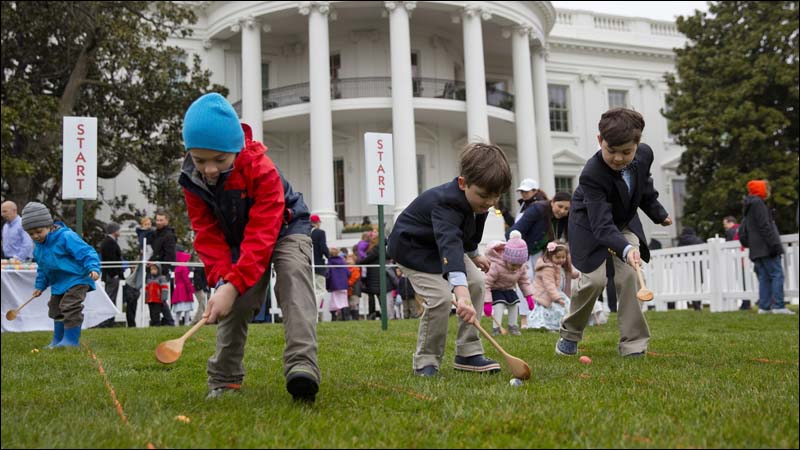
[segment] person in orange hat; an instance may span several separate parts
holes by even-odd
[[[770,194],[770,186],[766,180],[752,180],[747,183],[748,195],[744,200],[744,217],[739,230],[739,238],[743,246],[750,248],[749,257],[754,263],[754,267],[759,283],[758,314],[795,314],[784,306],[784,275],[780,257],[784,252],[777,226],[765,202]]]

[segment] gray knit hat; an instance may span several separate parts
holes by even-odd
[[[112,222],[110,222],[110,223],[106,225],[106,233],[108,234],[112,234],[120,230],[120,225],[116,223]]]
[[[27,231],[31,229],[43,227],[48,227],[53,225],[53,219],[48,209],[44,204],[37,202],[28,202],[22,210],[22,216],[21,220],[23,229]]]

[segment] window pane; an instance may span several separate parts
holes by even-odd
[[[557,193],[561,191],[571,193],[573,192],[573,177],[560,177],[556,176],[555,179],[555,188]]]
[[[627,91],[621,90],[608,90],[609,100],[609,108],[620,107],[628,107],[627,96]]]
[[[569,115],[567,86],[548,85],[550,124],[551,131],[569,132],[569,128],[568,115]]]
[[[418,195],[425,191],[425,156],[420,154],[416,154],[417,164],[417,183]]]
[[[343,159],[334,159],[334,182],[335,204],[335,208],[338,218],[346,223],[345,216],[344,176],[344,163]]]
[[[672,179],[672,186],[673,208],[673,215],[676,232],[679,233],[682,231],[682,220],[686,196],[686,181],[681,179]]]

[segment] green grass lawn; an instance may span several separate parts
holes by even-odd
[[[605,326],[588,328],[579,352],[594,359],[590,366],[553,354],[558,334],[525,330],[521,337],[499,336],[505,351],[530,363],[534,377],[519,388],[508,385],[512,375],[506,370],[497,375],[464,374],[453,370],[455,318],[451,317],[447,349],[440,377],[430,379],[414,377],[411,370],[418,320],[392,321],[384,333],[378,321],[321,323],[319,327],[319,353],[323,382],[314,406],[294,404],[285,389],[282,373],[283,326],[268,324],[252,324],[245,360],[247,373],[241,394],[206,402],[206,359],[214,352],[215,326],[206,326],[186,342],[181,359],[169,367],[156,362],[153,351],[160,342],[178,337],[188,328],[98,329],[84,331],[81,350],[46,350],[50,332],[2,334],[2,447],[154,447],[161,448],[267,447],[342,448],[422,447],[519,448],[545,447],[758,448],[798,448],[798,316],[757,315],[753,312],[714,313],[689,311],[647,312],[652,337],[647,358],[625,359],[618,357],[616,315]],[[488,356],[502,359],[487,341],[483,341]],[[491,319],[484,318],[483,327],[491,329]],[[189,424],[175,419],[186,415]],[[120,403],[116,408],[111,391]]]

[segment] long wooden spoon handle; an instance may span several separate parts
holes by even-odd
[[[478,329],[485,338],[489,340],[492,345],[502,354],[505,356],[509,356],[496,341],[492,338],[490,334],[483,329],[477,321],[471,324]],[[457,302],[454,300],[452,302],[457,308]]]
[[[190,337],[200,328],[207,323],[207,318],[203,318],[185,333],[180,339],[181,341],[185,341],[186,340]]]
[[[636,270],[641,287],[646,289],[646,286],[643,277],[641,273],[640,265],[638,263],[636,266]]]
[[[29,303],[37,297],[32,296],[31,298],[30,298],[21,305],[18,307],[16,309],[17,312],[27,305]]]

